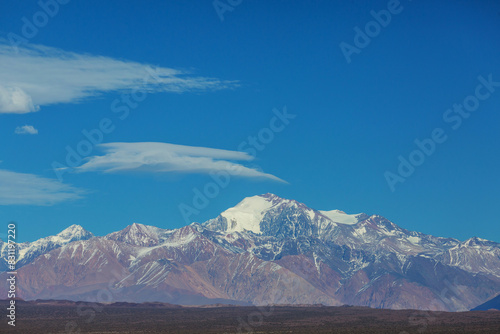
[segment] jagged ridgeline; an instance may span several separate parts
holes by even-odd
[[[18,278],[18,294],[25,299],[62,299],[92,301],[122,301],[135,302],[154,301],[193,305],[219,303],[264,305],[271,304],[294,304],[357,305],[381,308],[466,311],[487,301],[500,293],[500,244],[477,238],[461,241],[451,238],[442,238],[406,230],[378,215],[348,214],[338,210],[319,211],[293,200],[283,199],[271,193],[247,198],[218,216],[202,224],[195,223],[176,230],[169,230],[135,223],[119,231],[99,238],[76,224],[58,234],[30,243],[19,244]],[[4,280],[6,267],[2,261],[0,274]],[[2,256],[7,247],[2,243]]]

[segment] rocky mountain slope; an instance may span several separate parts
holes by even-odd
[[[500,244],[474,237],[463,242],[450,238],[441,238],[403,229],[381,216],[361,214],[349,215],[339,210],[325,211],[314,210],[299,202],[267,194],[248,198],[203,224],[194,223],[176,230],[168,230],[135,223],[120,231],[97,237],[77,226],[73,226],[54,237],[43,238],[33,243],[20,244],[18,268],[18,291],[23,299],[65,299],[95,301],[127,301],[132,302],[155,301],[183,304],[227,303],[264,305],[271,304],[314,304],[337,305],[346,304],[395,309],[405,308],[456,311],[468,310],[496,296],[500,291]]]

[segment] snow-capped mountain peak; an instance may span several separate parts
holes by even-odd
[[[123,229],[123,230],[111,233],[104,237],[111,240],[119,241],[135,245],[142,246],[153,246],[159,244],[170,231],[153,226],[146,225],[138,223],[134,223]]]
[[[353,225],[364,219],[369,217],[365,214],[347,214],[341,210],[319,211],[310,208],[304,204],[295,200],[285,199],[270,193],[245,198],[235,206],[224,211],[217,218],[207,221],[204,225],[210,229],[218,231],[223,231],[228,233],[250,231],[256,234],[260,234],[264,233],[262,223],[266,221],[267,230],[275,230],[269,225],[269,221],[274,221],[273,225],[277,223],[281,220],[272,219],[277,217],[285,211],[292,215],[296,214],[301,215],[312,224],[321,225],[318,229],[322,229],[326,222],[336,223],[330,226],[336,226],[336,224]]]
[[[305,205],[294,200],[285,199],[270,193],[245,198],[235,206],[226,210],[220,214],[217,218],[206,221],[203,225],[213,230],[228,232],[228,233],[250,231],[257,234],[262,234],[261,223],[266,215],[271,212],[279,212],[286,208],[302,208],[310,211]]]
[[[60,241],[64,241],[68,242],[76,240],[86,239],[93,236],[94,235],[90,232],[86,230],[81,226],[79,225],[73,224],[59,233],[55,236],[52,238],[57,238],[62,240]]]
[[[90,232],[84,229],[82,226],[74,224],[55,235],[42,238],[33,242],[25,242],[17,244],[17,249],[18,253],[17,258],[17,266],[20,267],[30,262],[37,257],[54,249],[61,247],[74,241],[85,240],[91,239],[94,235]],[[0,262],[0,269],[6,268],[6,255],[7,249],[6,244],[2,244],[1,252],[2,256],[2,262]]]
[[[259,234],[261,233],[260,227],[260,223],[268,210],[277,204],[276,198],[277,196],[269,194],[257,196],[248,197],[243,200],[234,207],[228,209],[220,214],[226,219],[228,224],[226,232],[240,232],[247,230]]]

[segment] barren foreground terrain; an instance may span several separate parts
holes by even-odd
[[[217,306],[201,307],[182,307],[168,304],[152,303],[142,304],[116,303],[108,305],[62,301],[45,301],[29,302],[17,301],[16,327],[8,326],[4,315],[0,327],[0,333],[171,333],[371,333],[394,333],[398,334],[417,333],[500,333],[500,311],[480,311],[456,313],[406,310],[397,311],[393,310],[372,309],[363,307],[286,306],[266,307]],[[6,311],[7,301],[0,301],[1,308]]]

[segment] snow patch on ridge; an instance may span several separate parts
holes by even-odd
[[[156,249],[165,247],[168,248],[174,248],[184,246],[195,240],[197,236],[193,233],[189,233],[180,237],[172,240],[168,240],[158,245],[149,247],[142,247],[138,249],[136,254],[138,258],[143,257],[151,252]],[[134,259],[135,261],[135,256]]]
[[[336,223],[351,225],[358,223],[358,216],[362,215],[360,214],[346,214],[345,212],[338,210],[333,210],[329,211],[319,211],[320,213],[332,221]]]
[[[414,236],[411,236],[407,237],[407,240],[413,244],[420,244],[418,243],[422,240],[420,239],[422,238]]]

